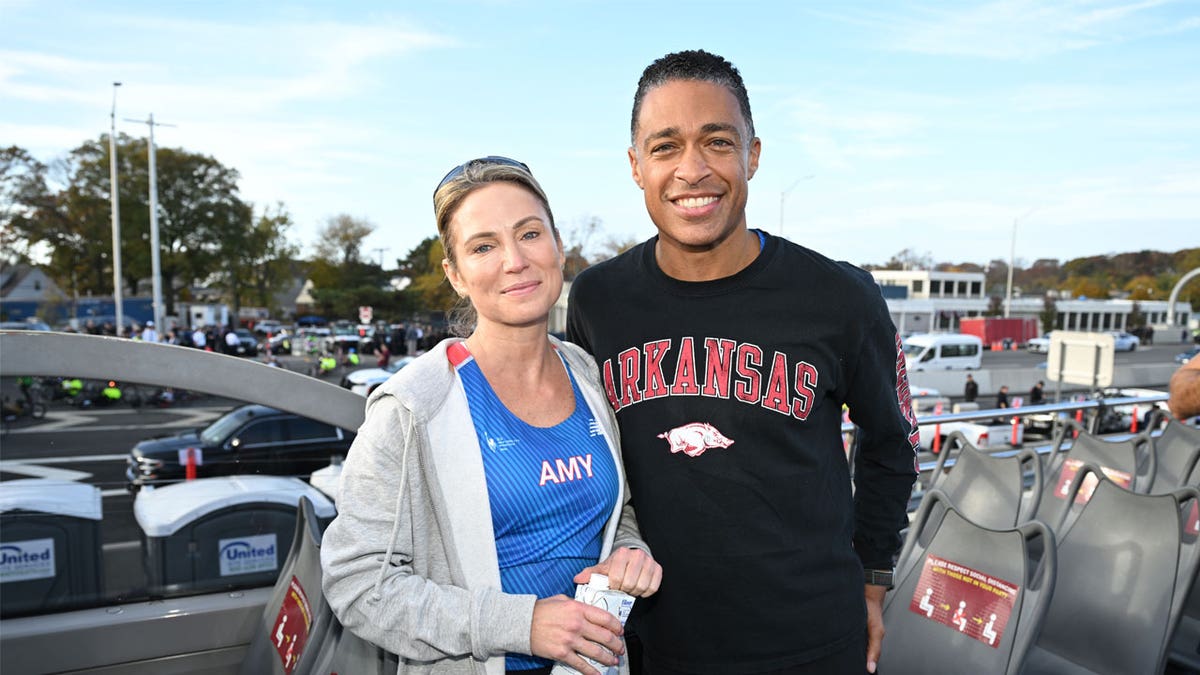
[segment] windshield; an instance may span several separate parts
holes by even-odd
[[[235,430],[241,425],[244,420],[244,415],[235,410],[222,416],[206,428],[200,432],[200,437],[204,444],[210,446],[218,445]]]
[[[926,349],[925,345],[906,344],[903,348],[905,354],[910,357],[915,357],[922,353]]]

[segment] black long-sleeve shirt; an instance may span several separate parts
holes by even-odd
[[[866,272],[769,235],[757,260],[733,277],[707,282],[684,282],[667,277],[654,262],[655,239],[585,271],[572,284],[567,336],[596,356],[611,405],[617,412],[631,492],[643,533],[664,571],[660,593],[635,605],[634,625],[652,661],[689,672],[754,672],[811,661],[837,649],[865,630],[862,567],[887,569],[897,549],[915,472],[916,427],[898,337],[877,286]],[[840,429],[844,403],[862,431],[853,492]]]

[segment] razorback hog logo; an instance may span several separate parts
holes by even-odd
[[[733,440],[728,438],[712,425],[707,423],[693,422],[670,430],[657,436],[668,440],[671,453],[677,453],[681,452],[691,457],[697,457],[710,448],[726,448],[733,444]]]

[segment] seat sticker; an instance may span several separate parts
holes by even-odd
[[[1077,459],[1068,459],[1064,462],[1054,494],[1058,499],[1066,499],[1070,490],[1071,485],[1083,462]],[[1094,474],[1089,474],[1084,480],[1076,497],[1075,502],[1082,505],[1089,501],[1099,481]],[[1107,467],[1099,467],[1108,479],[1126,489],[1130,489],[1132,477],[1129,473]]]
[[[304,650],[311,627],[312,618],[310,605],[303,587],[293,574],[271,633],[271,639],[280,658],[283,669],[288,674],[292,673]]]
[[[1010,582],[933,555],[926,555],[922,572],[910,603],[910,610],[932,621],[942,624],[994,648],[998,649],[1020,587]]]

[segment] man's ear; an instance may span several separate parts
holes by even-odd
[[[633,179],[640,189],[645,190],[641,174],[636,151],[632,146],[627,151]]]
[[[751,142],[749,148],[748,169],[747,180],[752,179],[758,168],[761,149],[761,141],[758,137],[754,137]]]

